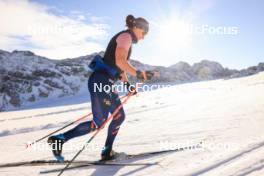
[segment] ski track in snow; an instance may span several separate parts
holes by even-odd
[[[67,122],[61,122],[58,124],[54,124],[50,123],[50,124],[43,125],[36,127],[20,128],[18,129],[16,128],[12,130],[2,130],[0,133],[0,137],[4,137],[5,136],[18,134],[22,133],[26,133],[34,131],[42,130],[47,129],[59,128],[71,122],[69,121],[65,121]],[[4,119],[0,120],[0,122],[21,120],[39,117],[43,117],[51,115],[58,115],[70,112],[73,112],[87,109],[87,107],[84,107],[80,108],[75,108],[75,109],[59,111],[46,113],[29,116],[16,117],[7,119]],[[172,107],[178,105],[176,104],[172,104],[170,105],[160,106],[151,108],[147,108],[147,106],[143,106],[137,109],[142,109],[140,110],[136,110],[126,114],[128,115],[135,114],[149,111],[153,111],[166,108]],[[139,121],[139,119],[134,119],[136,120],[128,120],[128,123],[132,123],[136,121]]]
[[[144,92],[130,99],[125,106],[126,114],[126,119],[115,142],[115,150],[129,153],[137,153],[160,150],[165,148],[175,147],[179,144],[194,144],[202,140],[204,145],[201,149],[147,156],[139,158],[127,160],[128,163],[145,162],[159,162],[159,165],[149,166],[92,166],[66,171],[63,176],[77,175],[84,176],[88,175],[99,176],[155,175],[176,176],[195,175],[222,176],[264,176],[264,96],[263,92],[264,88],[264,72],[253,76],[235,79],[210,81],[178,85],[150,92]],[[75,103],[71,105],[67,101],[65,106],[60,106],[44,108],[37,108],[18,111],[2,112],[0,120],[0,163],[48,159],[53,159],[50,149],[37,151],[32,148],[25,149],[23,144],[41,137],[90,112],[90,102],[83,102],[79,105]],[[78,158],[78,160],[95,160],[99,158],[101,148],[105,141],[106,129],[103,129],[94,140]],[[60,166],[36,166],[32,167],[4,168],[0,169],[0,175],[8,176],[19,175],[23,176],[38,175],[40,171],[62,167]],[[74,139],[64,145],[64,156],[70,160],[79,149],[70,150],[70,145],[81,147],[90,135]],[[56,175],[59,173],[51,173],[50,176]],[[70,102],[74,102],[71,96]],[[41,144],[45,144],[45,139]]]

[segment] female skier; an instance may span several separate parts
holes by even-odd
[[[151,79],[154,73],[150,71],[144,71],[138,70],[131,66],[128,61],[131,55],[132,45],[143,39],[148,32],[149,28],[149,24],[143,17],[136,18],[132,15],[128,15],[126,18],[126,23],[127,29],[116,34],[110,41],[108,45],[103,58],[99,59],[99,64],[97,55],[97,60],[93,61],[94,72],[91,75],[88,82],[88,86],[91,98],[91,103],[93,116],[93,120],[81,123],[74,128],[64,133],[49,137],[48,142],[52,147],[53,155],[59,160],[64,160],[62,153],[62,145],[69,140],[89,133],[102,126],[107,118],[109,113],[113,113],[121,104],[118,94],[114,91],[104,92],[106,91],[99,92],[98,90],[94,90],[94,84],[113,87],[111,86],[119,79],[123,82],[127,89],[132,95],[136,94],[135,88],[129,84],[127,77],[127,73],[143,81]],[[113,118],[108,129],[108,133],[104,148],[102,149],[101,156],[101,160],[110,160],[115,158],[115,153],[113,150],[113,144],[120,127],[125,118],[124,108],[121,108],[117,114]]]

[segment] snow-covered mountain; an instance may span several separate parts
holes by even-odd
[[[29,51],[17,51],[9,52],[0,50],[0,111],[18,108],[24,105],[33,103],[43,99],[61,97],[77,94],[87,89],[87,80],[91,72],[89,70],[88,65],[92,59],[97,53],[81,57],[61,60],[54,60],[39,56]],[[131,60],[131,64],[140,69],[149,70],[156,70],[160,72],[161,76],[151,81],[152,82],[167,82],[182,83],[205,80],[209,80],[221,78],[230,78],[251,75],[264,70],[264,63],[261,63],[257,66],[242,70],[240,71],[223,68],[220,63],[204,60],[191,66],[183,61],[169,67],[147,65],[135,60]],[[130,81],[136,81],[132,77]],[[105,53],[101,52],[99,54],[103,55]]]
[[[18,107],[29,102],[35,102],[44,98],[61,97],[68,95],[76,94],[83,89],[87,89],[84,83],[89,75],[88,69],[88,65],[93,57],[93,55],[90,55],[73,59],[57,60],[52,60],[44,57],[38,56],[29,51],[14,51],[11,53],[4,51],[0,51],[0,75],[1,73],[0,82],[1,83],[0,90],[0,111],[12,107]]]

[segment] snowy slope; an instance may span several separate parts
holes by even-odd
[[[140,158],[135,160],[130,160],[126,162],[159,162],[159,165],[147,166],[106,167],[98,166],[67,171],[62,175],[94,176],[123,175],[167,175],[171,176],[186,175],[209,175],[213,176],[240,175],[249,175],[260,176],[264,175],[264,95],[264,73],[262,72],[256,75],[242,78],[223,80],[219,80],[178,85],[149,92],[140,93],[138,97],[132,97],[125,106],[127,116],[115,143],[115,150],[132,154],[142,152],[173,148],[180,145],[194,144],[203,140],[203,148],[199,149]],[[90,112],[90,105],[88,101],[78,104],[67,103],[63,106],[58,106],[10,112],[1,112],[0,117],[0,156],[0,163],[41,159],[52,159],[51,151],[47,149],[25,149],[25,143],[38,138],[60,127],[66,123],[78,118]],[[33,167],[0,168],[0,175],[8,176],[21,175],[29,176],[39,175],[39,171],[62,167],[60,166],[37,166]],[[95,160],[99,158],[101,148],[104,143],[106,135],[106,129],[103,130],[81,155],[78,159],[89,160]],[[64,150],[65,157],[69,160],[79,149],[71,149],[72,146],[81,147],[90,135],[72,140],[65,144]],[[44,146],[49,147],[43,142]],[[64,101],[73,101],[65,99]]]

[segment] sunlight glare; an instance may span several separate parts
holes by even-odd
[[[158,34],[157,39],[161,46],[164,47],[170,47],[167,49],[172,49],[176,47],[179,48],[185,48],[190,46],[192,40],[191,29],[191,24],[188,23],[188,22],[178,18],[175,16],[173,17],[168,19],[164,21],[158,25]]]

